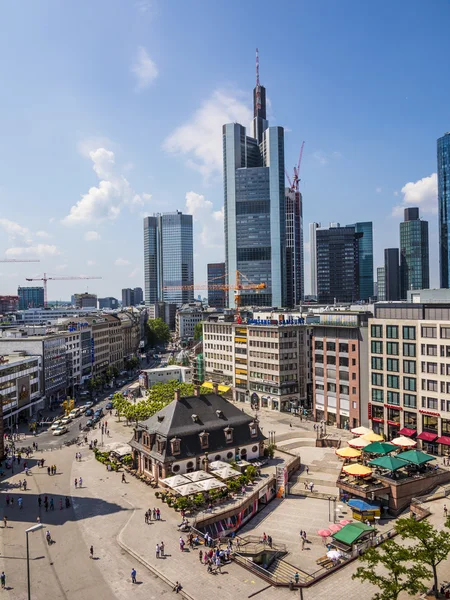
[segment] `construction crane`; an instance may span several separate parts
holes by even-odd
[[[38,259],[0,259],[0,263],[31,263],[40,262],[40,260]]]
[[[26,281],[43,281],[44,293],[44,306],[47,307],[47,281],[54,280],[60,281],[65,280],[63,281],[72,280],[83,280],[98,279],[102,279],[101,277],[89,276],[76,276],[54,277],[48,277],[45,272],[43,278],[26,278]]]
[[[285,173],[288,180],[289,184],[290,191],[297,192],[299,191],[300,175],[300,170],[305,142],[303,141],[302,143],[297,167],[294,166],[294,174],[292,180],[286,170]]]
[[[216,290],[225,291],[234,290],[235,298],[236,317],[238,321],[240,320],[239,311],[241,304],[241,292],[244,290],[258,290],[267,288],[265,283],[252,283],[244,274],[239,271],[236,271],[236,285],[203,283],[190,285],[178,286],[164,286],[162,291],[183,291],[208,290]],[[211,280],[213,281],[216,279],[223,279],[224,276],[220,276]],[[243,278],[250,283],[242,283]]]

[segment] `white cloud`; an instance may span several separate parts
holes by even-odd
[[[96,262],[93,260],[88,260],[87,263],[88,266],[92,266],[96,265]]]
[[[164,150],[170,153],[184,156],[189,167],[199,172],[207,179],[213,175],[222,174],[222,126],[227,123],[237,122],[244,124],[250,122],[252,115],[250,108],[239,99],[240,94],[235,92],[221,90],[217,90],[201,106],[186,123],[176,128],[165,140],[163,146]]]
[[[88,154],[93,163],[93,168],[100,181],[97,187],[91,187],[71,209],[69,214],[61,221],[66,225],[105,221],[117,219],[123,206],[127,205],[131,209],[137,206],[142,206],[151,197],[148,193],[141,196],[134,191],[127,179],[117,172],[114,153],[104,148],[98,148]]]
[[[138,49],[137,57],[131,68],[131,70],[136,77],[137,81],[137,89],[139,90],[147,88],[151,85],[158,75],[158,70],[155,63],[150,57],[144,47],[140,46]]]
[[[40,256],[38,257],[47,256],[56,256],[60,254],[60,252],[55,245],[41,244],[31,246],[23,247],[12,247],[7,249],[5,254],[9,257],[32,256]]]
[[[202,244],[205,248],[224,247],[224,213],[223,206],[220,211],[215,211],[212,202],[205,199],[205,197],[190,190],[186,195],[186,213],[193,215],[194,222],[197,222],[201,230],[199,238]]]
[[[107,137],[103,136],[90,136],[79,140],[77,144],[77,150],[82,156],[86,158],[90,158],[90,153],[93,152],[99,148],[114,148],[115,144]]]
[[[0,218],[0,227],[12,238],[20,236],[21,237],[30,237],[30,232],[28,228],[24,227],[13,221],[9,220],[5,218]]]
[[[117,266],[125,266],[130,265],[130,261],[122,258],[117,258],[114,264]]]
[[[66,264],[59,264],[61,265],[57,265],[55,268],[56,271],[62,271],[66,269],[68,265]]]
[[[51,237],[49,233],[45,231],[41,230],[37,231],[36,230],[35,236],[41,238],[49,238]]]
[[[96,241],[101,239],[101,238],[100,234],[96,231],[87,231],[84,236],[84,239],[87,241]]]
[[[429,176],[421,179],[415,182],[409,182],[402,187],[401,191],[403,195],[402,204],[394,207],[392,211],[392,216],[401,216],[405,207],[419,207],[422,213],[426,213],[437,214],[438,210],[438,202],[437,204],[438,191],[437,174],[434,173]]]

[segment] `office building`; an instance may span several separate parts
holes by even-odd
[[[360,299],[359,240],[364,234],[355,231],[355,226],[342,227],[338,224],[333,224],[327,229],[316,229],[317,277],[317,295],[319,303],[330,304],[345,302],[354,302]]]
[[[118,308],[119,307],[119,303],[117,299],[113,297],[106,297],[104,298],[99,298],[98,301],[98,307],[100,310],[103,309],[109,309],[113,310]]]
[[[137,287],[133,289],[134,295],[134,305],[137,306],[143,303],[144,297],[144,296],[142,288],[138,287]]]
[[[190,340],[194,338],[195,325],[203,320],[203,308],[201,302],[196,301],[189,304],[184,305],[177,310],[175,321],[175,337],[179,340]]]
[[[386,299],[385,282],[385,268],[384,266],[382,267],[378,267],[377,270],[377,300],[380,301],[385,301]]]
[[[400,292],[400,276],[399,253],[399,248],[389,248],[384,250],[384,288],[385,292],[384,295],[386,301],[396,301],[400,300],[401,293]]]
[[[16,312],[19,307],[19,296],[0,296],[0,316],[9,313]]]
[[[179,306],[194,299],[193,236],[193,223],[192,216],[178,212],[159,214],[144,218],[144,265],[145,287],[145,303],[149,305],[159,302],[173,303]]]
[[[151,388],[158,383],[165,383],[171,381],[177,381],[181,383],[192,383],[192,371],[191,367],[173,365],[169,366],[150,369],[144,369],[140,371],[139,380],[140,387],[146,390]]]
[[[122,289],[122,306],[125,307],[130,307],[134,305],[134,290],[130,288],[125,288],[127,289]]]
[[[285,234],[286,224],[284,173],[284,129],[280,127],[269,127],[266,118],[266,101],[265,88],[259,84],[259,75],[254,92],[254,117],[252,125],[252,137],[248,136],[246,128],[238,123],[224,124],[223,129],[225,241],[227,282],[230,286],[227,305],[234,306],[234,288],[236,284],[236,270],[241,273],[246,284],[265,284],[265,288],[260,290],[246,289],[241,296],[241,306],[286,306],[286,265],[285,256],[286,238]]]
[[[429,251],[428,222],[424,221],[419,218],[419,208],[406,208],[404,212],[404,222],[400,223],[400,266],[401,298],[406,299],[408,290],[420,290],[429,288]]]
[[[286,294],[286,307],[292,308],[300,304],[304,296],[304,266],[303,243],[303,222],[302,195],[298,190],[290,188],[286,188]]]
[[[75,294],[73,296],[73,305],[78,309],[93,308],[97,308],[98,301],[96,294],[92,294],[85,292],[87,293]]]
[[[39,308],[44,307],[44,288],[39,286],[23,287],[18,286],[19,306],[19,310],[25,310],[29,308]]]
[[[310,256],[310,296],[317,298],[317,250],[316,231],[321,227],[321,223],[309,223],[309,234]]]
[[[373,254],[373,227],[372,222],[359,222],[354,224],[356,233],[360,233],[363,235],[358,239],[359,249],[359,299],[368,303],[373,296],[374,277]]]
[[[207,268],[208,296],[208,306],[215,308],[225,308],[227,305],[227,294],[224,287],[226,282],[225,275],[225,263],[208,263]]]
[[[440,288],[450,288],[449,274],[450,266],[450,131],[437,140],[438,184],[438,207],[439,229],[439,249],[440,271]]]

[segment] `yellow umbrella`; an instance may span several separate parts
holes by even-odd
[[[346,466],[343,467],[343,471],[347,474],[360,477],[364,477],[372,474],[372,470],[368,467],[358,463],[354,464],[353,464]]]
[[[357,458],[361,456],[361,451],[354,448],[348,447],[337,450],[336,453],[337,455],[342,458]]]
[[[382,441],[384,440],[384,436],[372,432],[362,436],[362,439],[372,442]]]
[[[371,443],[361,437],[358,438],[355,438],[349,441],[348,440],[348,445],[353,448],[363,448]]]
[[[373,433],[372,429],[368,428],[364,426],[360,426],[360,427],[353,428],[351,431],[352,434],[360,436],[361,435],[370,434],[368,433]]]

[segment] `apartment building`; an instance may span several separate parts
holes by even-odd
[[[43,408],[43,391],[42,387],[43,383],[41,375],[42,367],[42,356],[32,356],[20,351],[12,355],[0,356],[0,392],[2,400],[2,407],[3,420],[6,425],[10,426],[18,421],[19,416],[29,417],[39,408]]]
[[[370,399],[368,416],[375,431],[383,432],[389,440],[401,434],[416,438],[423,449],[430,453],[450,455],[450,304],[405,303],[375,304],[375,318],[370,321],[369,341],[370,345]]]
[[[108,324],[109,344],[109,366],[118,368],[120,372],[123,368],[124,362],[124,333],[122,328],[121,319],[115,315],[109,314],[104,316]]]
[[[313,411],[315,419],[340,428],[350,429],[367,423],[368,389],[368,320],[372,313],[366,312],[347,312],[320,313],[318,324],[312,325],[313,366]]]

